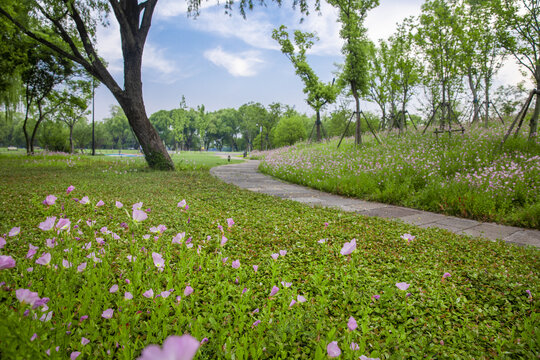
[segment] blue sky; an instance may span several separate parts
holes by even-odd
[[[320,14],[313,12],[300,23],[302,16],[298,10],[293,10],[289,1],[285,1],[281,8],[271,3],[247,13],[247,19],[243,19],[238,11],[233,11],[232,16],[226,15],[222,6],[217,6],[215,0],[203,1],[201,12],[197,18],[187,16],[187,4],[182,0],[159,0],[156,9],[143,58],[143,81],[145,102],[148,115],[162,109],[170,110],[177,107],[183,94],[186,98],[187,104],[193,108],[203,103],[208,111],[229,107],[238,107],[250,101],[260,102],[264,105],[276,102],[292,105],[299,111],[313,114],[304,101],[303,86],[287,58],[280,52],[277,44],[271,37],[272,30],[284,23],[290,30],[299,29],[316,33],[320,39],[308,55],[308,60],[322,80],[331,82],[336,63],[342,62],[341,43],[335,10],[323,2]],[[394,31],[397,23],[409,16],[418,15],[423,0],[380,0],[380,5],[369,13],[366,23],[369,37],[374,41],[388,38]],[[115,19],[111,17],[111,26],[98,30],[98,52],[109,62],[109,69],[118,82],[122,84],[122,60],[119,34]],[[105,86],[96,89],[96,121],[109,115],[110,106],[117,103]],[[512,59],[500,72],[498,82],[515,84],[522,80]],[[376,109],[374,105],[364,102],[364,109]]]

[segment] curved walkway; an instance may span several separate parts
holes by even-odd
[[[311,206],[319,206],[336,208],[346,211],[354,212],[364,215],[400,220],[424,228],[435,227],[445,229],[458,234],[486,238],[493,241],[501,239],[507,242],[523,246],[528,245],[540,247],[540,231],[500,225],[491,223],[486,223],[418,210],[385,204],[344,197],[323,192],[302,186],[284,182],[258,172],[259,160],[248,160],[242,163],[218,166],[211,169],[210,173],[223,181],[251,191],[262,193],[307,204]]]

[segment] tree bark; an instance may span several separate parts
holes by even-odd
[[[531,116],[530,124],[529,141],[535,141],[537,137],[538,127],[538,121],[540,114],[540,64],[537,64],[535,68],[536,88],[536,99],[534,112],[532,118]]]
[[[317,109],[316,114],[316,125],[315,123],[316,131],[316,141],[319,142],[320,142],[322,138],[321,133],[321,126],[320,113],[320,109]]]

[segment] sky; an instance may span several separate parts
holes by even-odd
[[[308,61],[322,81],[332,81],[337,63],[342,63],[340,30],[336,10],[322,1],[320,14],[313,10],[307,17],[291,7],[291,1],[284,0],[281,7],[271,3],[248,12],[245,20],[236,8],[229,16],[215,0],[202,1],[200,14],[196,17],[187,15],[187,5],[185,0],[158,0],[143,57],[143,91],[148,116],[157,111],[178,108],[181,98],[185,96],[187,105],[194,108],[202,104],[208,112],[230,107],[236,108],[248,102],[259,102],[266,106],[274,101],[293,106],[297,111],[314,114],[306,103],[301,80],[295,75],[293,66],[280,51],[277,42],[271,38],[272,30],[283,24],[290,30],[298,29],[316,33],[319,39],[308,54]],[[380,5],[369,12],[365,23],[370,40],[386,39],[394,33],[397,24],[407,17],[419,15],[423,0],[380,0]],[[123,84],[122,59],[119,30],[115,19],[111,15],[109,27],[98,29],[97,51],[108,63],[108,68],[119,84]],[[111,106],[117,104],[114,98],[106,87],[102,85],[96,90],[95,103],[95,120],[100,120],[109,116]],[[498,75],[496,84],[516,84],[523,79],[513,59],[509,59]],[[363,101],[362,108],[368,110],[377,110],[375,105]],[[409,109],[412,114],[416,109]]]

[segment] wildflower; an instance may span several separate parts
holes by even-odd
[[[0,255],[0,270],[11,268],[15,267],[16,263],[14,259],[11,256],[7,255]]]
[[[28,289],[17,289],[15,293],[16,293],[16,297],[19,301],[20,302],[24,304],[28,304],[32,306],[40,299],[37,292],[33,292]]]
[[[289,308],[293,306],[295,303],[296,305],[296,300],[292,299],[290,305],[289,303]]]
[[[90,340],[84,337],[81,338],[81,343],[83,346],[91,342],[90,341]]]
[[[246,289],[245,287],[242,291],[242,295],[248,291],[247,287]]]
[[[280,256],[284,257],[287,253],[287,251],[285,250],[280,250],[279,252]]]
[[[37,338],[37,333],[34,333],[30,339],[31,343],[32,342]]]
[[[143,296],[147,298],[153,298],[154,292],[153,294],[153,289],[151,289],[147,290],[147,291],[143,293]]]
[[[88,196],[84,196],[80,201],[79,199],[79,203],[83,204],[87,204],[89,201],[89,200]]]
[[[36,260],[36,263],[42,265],[47,265],[50,263],[51,259],[51,254],[49,253],[44,253],[41,257]]]
[[[253,265],[253,269],[256,274],[258,270],[258,265]]]
[[[307,300],[304,296],[300,295],[299,296],[298,294],[297,299],[299,303],[303,303],[307,301]]]
[[[364,355],[361,355],[359,359],[360,360],[380,360],[380,358],[370,358]]]
[[[101,200],[96,204],[96,207],[100,207],[106,204]]]
[[[220,245],[223,246],[227,243],[228,239],[224,236],[222,236],[222,239]]]
[[[208,342],[209,340],[209,339],[205,337],[205,338],[202,339],[200,343],[202,345]]]
[[[117,284],[114,284],[114,286],[113,284],[109,290],[110,293],[116,293],[118,291],[119,287]]]
[[[187,210],[187,204],[185,199],[184,199],[178,203],[177,206],[178,207],[182,209]]]
[[[56,225],[56,228],[60,230],[58,231],[62,231],[65,230],[69,232],[70,226],[71,226],[71,222],[69,219],[65,218],[60,218],[62,219],[59,219]]]
[[[46,239],[46,246],[50,248],[54,248],[56,246],[56,242],[55,239]]]
[[[322,244],[326,242],[328,240],[326,238],[318,240],[318,243]]]
[[[275,260],[277,260],[279,256],[280,255],[276,253],[272,253],[274,254],[271,254],[271,257]]]
[[[52,229],[54,226],[56,219],[55,215],[51,217],[47,217],[47,219],[43,222],[40,223],[38,227],[42,230],[44,231],[48,231]]]
[[[275,286],[273,286],[273,288],[271,290],[270,297],[276,295],[279,290],[279,288]]]
[[[408,245],[411,241],[415,240],[415,236],[414,236],[410,234],[406,233],[401,236],[402,239],[407,241]]]
[[[73,185],[70,185],[66,190],[66,194],[68,194],[72,192],[75,188]]]
[[[74,351],[76,352],[72,352],[70,355],[70,360],[75,360],[81,353],[82,352]]]
[[[341,255],[350,255],[356,248],[356,239],[353,239],[349,242],[345,242],[345,243],[340,251]]]
[[[340,356],[341,355],[341,351],[339,347],[338,346],[337,341],[332,341],[334,342],[330,342],[327,346],[327,353],[329,358],[335,358]]]
[[[158,269],[163,270],[165,261],[164,260],[161,254],[154,252],[153,251],[152,256],[154,264]]]
[[[20,232],[20,227],[14,227],[9,231],[8,235],[9,237],[13,237],[19,234]]]
[[[451,274],[447,272],[445,272],[442,277],[441,281],[444,281],[446,278],[451,277]]]
[[[132,210],[140,210],[143,204],[143,202],[139,202],[132,205]]]
[[[240,261],[238,260],[236,260],[232,262],[232,266],[234,269],[238,269],[240,266]]]
[[[143,221],[146,219],[147,219],[148,215],[143,211],[142,210],[134,209],[132,214],[133,220],[138,222]]]
[[[159,296],[163,298],[168,298],[166,297],[170,296],[171,292],[169,291],[164,291],[160,293]]]
[[[235,223],[233,219],[232,218],[228,218],[227,220],[228,228],[230,229]]]
[[[103,311],[101,316],[106,319],[111,319],[113,315],[114,311],[114,310],[110,308]]]
[[[356,321],[352,315],[349,319],[347,324],[348,328],[350,331],[354,331],[357,327],[358,326]]]
[[[356,351],[360,349],[358,344],[354,342],[351,342],[350,349],[354,351]]]
[[[149,345],[143,350],[138,360],[152,360],[159,359],[182,360],[191,360],[195,355],[200,345],[199,341],[190,335],[185,335],[181,336],[171,335],[164,342],[162,348],[158,345]]]
[[[63,259],[62,262],[62,266],[65,268],[70,268],[72,265],[72,263],[65,259]]]
[[[193,293],[194,289],[190,286],[189,285],[187,286],[186,287],[184,291],[184,295],[187,296],[188,296]]]
[[[84,271],[87,265],[87,264],[88,263],[84,262],[82,263],[77,267],[77,271],[80,272]]]
[[[125,292],[124,297],[125,300],[131,300],[133,297],[133,295],[129,292]]]
[[[36,254],[38,247],[36,246],[31,245],[33,244],[29,244],[29,249],[27,253],[26,258],[29,259],[34,258],[32,257]]]
[[[4,248],[4,247],[6,244],[6,240],[2,237],[0,237],[0,249]]]
[[[177,233],[177,235],[172,239],[172,243],[181,244],[182,244],[182,241],[185,236],[185,232],[181,232],[183,233]]]
[[[115,206],[120,209],[121,207],[122,209],[123,205],[121,202],[117,201],[115,201]]]
[[[48,195],[43,202],[43,204],[49,206],[55,204],[57,197],[53,195]]]
[[[259,325],[261,322],[260,320],[256,320],[252,325],[252,329],[253,328]]]
[[[380,299],[380,295],[374,295],[371,297],[375,300],[376,300]]]
[[[405,282],[400,282],[402,283],[397,283],[395,284],[397,288],[404,291],[407,290],[409,288],[410,284],[408,284]]]

